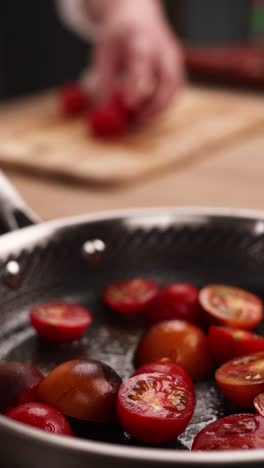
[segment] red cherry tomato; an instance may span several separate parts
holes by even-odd
[[[71,428],[67,420],[62,414],[52,407],[45,404],[39,403],[26,403],[28,404],[21,405],[7,412],[6,416],[12,419],[27,425],[29,425],[47,432],[64,435],[73,435]]]
[[[252,354],[250,355],[236,358],[222,365],[216,372],[215,377],[217,383],[225,395],[230,401],[239,406],[245,408],[252,408],[255,397],[264,391],[264,352]]]
[[[247,449],[257,449],[264,448],[264,418],[253,414],[238,414],[222,418],[210,424],[198,433],[193,443],[192,450],[224,450]]]
[[[158,287],[157,284],[149,280],[137,278],[133,279],[118,281],[111,284],[103,290],[103,298],[105,303],[114,311],[123,314],[136,314],[144,311],[152,300],[156,295],[158,291]]]
[[[157,361],[145,364],[140,367],[134,372],[132,376],[143,374],[154,373],[159,373],[172,376],[176,381],[177,379],[180,385],[189,389],[194,394],[194,386],[192,381],[190,377],[186,371],[180,366],[174,362],[170,361],[168,358],[164,358]]]
[[[155,325],[144,335],[139,343],[136,353],[136,363],[140,365],[155,361],[165,357],[178,364],[185,369],[192,379],[197,380],[206,378],[212,369],[212,360],[209,347],[208,339],[205,333],[197,326],[181,320],[172,320],[161,322]]]
[[[199,303],[199,290],[191,284],[179,283],[175,283],[161,289],[156,297],[150,305],[148,316],[149,322],[152,324],[160,321],[174,319],[179,319],[186,320],[191,322],[198,323],[201,321],[201,307]]]
[[[30,314],[31,323],[36,330],[40,337],[48,341],[56,343],[62,343],[71,342],[81,337],[92,323],[92,317],[89,311],[85,308],[76,304],[61,302],[49,302],[49,303],[37,305],[31,309]]]
[[[211,326],[208,333],[209,342],[212,354],[219,363],[223,363],[237,357],[260,351],[264,351],[264,338],[260,336],[244,330],[240,330],[232,328]]]
[[[124,429],[137,440],[147,443],[153,444],[157,444],[174,440],[185,430],[193,414],[195,403],[193,393],[183,387],[179,386],[177,381],[174,377],[158,373],[151,374],[141,374],[130,378],[121,385],[118,394],[117,409],[119,420]]]
[[[98,105],[88,116],[88,121],[89,127],[94,135],[100,138],[113,138],[121,136],[127,129],[128,125],[127,117],[123,108],[115,103],[110,101],[110,102]]]
[[[209,285],[200,291],[199,299],[208,319],[211,323],[215,323],[221,325],[229,326],[233,328],[252,329],[256,327],[261,321],[263,317],[263,306],[261,300],[256,296],[244,290],[224,285]]]
[[[31,365],[20,362],[7,362],[0,364],[0,412],[4,412],[13,407],[29,402],[39,401],[38,392],[38,387],[44,377],[41,372],[36,369]]]
[[[264,417],[264,393],[263,393],[259,395],[254,399],[254,405],[259,414],[263,417]]]
[[[77,83],[73,83],[64,86],[60,92],[60,102],[63,113],[67,116],[77,116],[83,113],[90,105],[88,96],[82,88]]]

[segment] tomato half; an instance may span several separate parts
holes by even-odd
[[[263,417],[264,417],[264,393],[263,393],[259,395],[254,399],[254,405],[259,414]]]
[[[199,323],[201,320],[201,307],[199,303],[199,289],[190,284],[184,283],[176,283],[167,286],[161,289],[150,305],[148,315],[148,319],[151,324],[164,320],[177,319],[186,320],[195,323]]]
[[[207,316],[209,322],[229,326],[233,328],[252,329],[256,327],[261,321],[263,317],[263,306],[261,300],[256,296],[242,289],[223,285],[209,285],[201,290],[199,297],[200,303]]]
[[[112,283],[103,291],[103,300],[110,308],[116,312],[123,314],[136,314],[144,311],[156,295],[159,288],[155,282],[146,279],[134,278],[136,279],[131,279],[119,281]]]
[[[208,335],[211,351],[217,362],[222,363],[237,357],[260,351],[264,351],[264,338],[260,336],[247,331],[232,328],[224,327],[210,326]]]
[[[156,372],[171,376],[178,380],[179,384],[187,388],[194,393],[194,386],[192,381],[190,377],[186,371],[179,365],[171,361],[167,358],[164,358],[157,361],[145,364],[140,367],[134,372],[132,376],[151,373],[156,373]]]
[[[40,337],[48,341],[58,343],[71,342],[81,337],[92,323],[92,314],[84,307],[76,304],[61,302],[49,302],[49,303],[37,305],[30,310],[30,317],[32,325],[36,330]]]
[[[210,424],[197,434],[192,446],[192,450],[225,450],[248,449],[257,449],[264,448],[264,418],[253,414],[238,414],[222,418]]]
[[[195,403],[193,394],[185,388],[180,388],[177,381],[174,377],[158,373],[151,374],[142,374],[132,377],[124,382],[121,386],[118,393],[117,407],[118,417],[121,424],[126,431],[136,439],[145,443],[156,444],[168,442],[176,439],[186,428],[193,414]]]
[[[90,103],[89,97],[85,91],[81,87],[78,83],[71,83],[64,86],[60,91],[60,102],[61,108],[65,116],[76,116],[80,115],[89,107]]]
[[[180,320],[171,320],[158,323],[155,325],[144,335],[139,343],[136,353],[136,364],[140,365],[155,361],[165,357],[178,364],[185,369],[192,379],[197,380],[202,379],[208,376],[212,369],[212,360],[207,336],[199,327],[188,322]]]
[[[215,376],[217,383],[225,395],[230,401],[239,406],[245,408],[252,408],[255,397],[264,391],[264,352],[259,352],[261,353],[250,354],[246,356],[236,358],[222,365],[216,372]]]

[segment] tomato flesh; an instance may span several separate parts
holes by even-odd
[[[201,320],[201,307],[199,303],[199,290],[191,284],[183,283],[176,283],[167,286],[161,290],[151,303],[148,314],[148,319],[151,324],[165,320],[178,319],[186,320],[195,323],[199,323]]]
[[[249,329],[249,330],[255,328],[261,321],[263,317],[263,306],[261,300],[256,296],[242,289],[223,285],[209,285],[201,290],[199,297],[200,303],[207,316],[209,322],[227,326],[234,328]]]
[[[138,278],[125,280],[115,282],[106,287],[103,293],[103,299],[107,306],[116,312],[123,314],[136,314],[145,310],[156,295],[158,291],[158,285],[154,282],[149,280]]]
[[[53,408],[47,405],[40,403],[26,403],[28,404],[21,405],[12,409],[6,413],[6,416],[12,419],[27,425],[29,425],[47,432],[63,435],[73,435],[71,428],[68,422],[64,416],[59,412]]]
[[[186,371],[179,365],[171,361],[167,358],[163,358],[163,359],[142,365],[134,372],[132,376],[143,374],[154,373],[159,373],[171,376],[177,380],[180,385],[187,388],[194,393],[194,386],[192,381],[190,377]]]
[[[225,450],[248,449],[257,449],[264,448],[264,418],[253,414],[238,414],[222,418],[210,424],[198,433],[193,443],[192,450]]]
[[[236,405],[245,408],[252,408],[253,406],[254,398],[264,391],[264,352],[260,352],[236,358],[222,365],[216,372],[215,377],[217,383],[227,398]]]
[[[60,102],[63,113],[67,116],[77,116],[82,114],[89,106],[89,98],[85,92],[77,83],[72,83],[67,85],[66,85],[61,89],[60,94]]]
[[[174,377],[159,373],[142,374],[132,377],[123,383],[120,388],[118,394],[117,409],[119,421],[125,430],[136,439],[143,442],[151,444],[156,444],[168,442],[176,439],[186,428],[193,414],[195,403],[193,393],[186,389],[180,387]]]
[[[264,393],[263,393],[259,395],[254,399],[254,405],[259,414],[263,417],[264,417]]]
[[[182,320],[171,320],[158,323],[151,328],[142,338],[138,345],[136,353],[136,362],[138,366],[161,359],[165,357],[183,367],[193,380],[197,380],[202,379],[208,376],[212,369],[212,360],[207,336],[198,326]]]
[[[232,328],[224,327],[210,326],[208,336],[211,351],[217,362],[222,363],[237,357],[261,351],[264,351],[264,338],[260,336],[247,331]]]
[[[61,302],[49,302],[49,303],[38,305],[32,308],[30,312],[30,317],[32,325],[35,329],[40,337],[48,341],[56,343],[62,343],[71,342],[81,337],[92,323],[92,316],[88,309],[82,306],[76,304]]]

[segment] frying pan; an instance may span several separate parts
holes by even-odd
[[[29,362],[46,372],[67,359],[90,357],[101,360],[112,366],[124,378],[133,371],[133,354],[143,326],[140,322],[117,319],[100,304],[100,291],[111,280],[139,276],[155,279],[162,284],[177,280],[193,282],[199,287],[206,283],[222,282],[243,287],[263,296],[264,234],[264,213],[258,212],[189,208],[133,210],[84,216],[39,224],[37,216],[31,212],[2,174],[0,180],[0,201],[2,230],[13,231],[0,237],[0,361],[15,360]],[[4,468],[14,467],[41,468],[52,466],[59,468],[95,468],[137,466],[137,468],[162,466],[193,467],[217,466],[234,467],[264,467],[264,450],[249,450],[226,452],[189,452],[194,435],[204,426],[218,417],[234,412],[234,408],[228,407],[211,380],[197,384],[197,408],[193,419],[187,430],[175,443],[162,447],[143,447],[118,428],[73,422],[77,437],[69,438],[48,434],[20,424],[0,416],[0,466]],[[60,298],[86,304],[94,313],[94,324],[83,339],[71,345],[51,346],[40,343],[28,322],[28,309],[34,303]]]

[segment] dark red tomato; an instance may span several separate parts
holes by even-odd
[[[179,283],[175,283],[161,289],[150,305],[148,316],[148,320],[152,324],[160,321],[174,319],[180,319],[189,321],[195,323],[199,323],[201,320],[201,307],[199,303],[199,290],[191,284]]]
[[[158,292],[158,285],[154,282],[149,280],[138,278],[119,281],[110,284],[103,292],[103,300],[110,308],[116,312],[123,314],[136,314],[145,310]]]
[[[76,304],[61,302],[49,302],[49,303],[37,305],[30,310],[30,317],[32,325],[36,330],[40,337],[48,341],[56,343],[62,343],[71,342],[80,338],[92,323],[92,317],[90,312],[85,308]]]
[[[142,374],[132,377],[124,382],[120,387],[118,394],[117,406],[118,418],[123,428],[136,439],[145,443],[156,444],[168,442],[174,440],[184,431],[193,415],[195,404],[193,393],[183,387],[180,387],[177,380],[173,377],[159,373]]]
[[[192,381],[190,377],[186,371],[180,366],[174,362],[170,361],[168,358],[164,358],[157,361],[145,364],[140,367],[134,372],[132,376],[143,374],[154,373],[159,373],[171,376],[177,380],[180,385],[187,388],[194,393],[194,386]]]
[[[71,428],[67,420],[62,414],[52,407],[45,404],[37,403],[27,403],[14,408],[10,410],[6,413],[6,416],[12,419],[27,425],[29,425],[47,432],[64,435],[73,435]]]
[[[264,417],[264,393],[263,393],[259,395],[254,399],[254,405],[259,414],[263,417]]]
[[[207,335],[197,326],[184,321],[178,320],[171,320],[169,321],[161,322],[155,325],[144,335],[139,343],[136,353],[136,361],[137,365],[145,364],[165,357],[178,364],[185,369],[192,379],[197,380],[202,379],[208,376],[212,369],[212,360]]]
[[[192,450],[225,450],[248,449],[257,449],[264,448],[264,418],[253,414],[238,414],[222,418],[210,424],[198,433],[193,443]]]
[[[123,108],[114,102],[110,102],[98,105],[88,116],[88,121],[89,127],[94,135],[100,138],[106,139],[119,137],[126,131],[128,126],[128,122],[126,113]]]
[[[82,89],[78,83],[73,83],[64,86],[60,92],[60,103],[63,113],[67,116],[77,116],[82,114],[90,105],[89,98],[86,92]]]
[[[263,317],[263,306],[261,300],[256,296],[244,290],[224,285],[209,285],[201,290],[199,297],[200,303],[206,314],[209,322],[234,328],[245,329],[253,329],[260,323]]]
[[[39,395],[41,400],[54,407],[65,415],[78,419],[99,422],[110,422],[115,420],[116,416],[116,400],[118,389],[121,383],[121,379],[114,370],[105,364],[98,361],[88,360],[73,360],[60,365],[51,372],[43,381],[39,387]]]
[[[236,405],[245,408],[252,408],[253,406],[254,398],[264,391],[264,351],[246,356],[236,358],[222,365],[216,372],[215,376],[217,383],[227,398]]]
[[[208,333],[209,342],[212,354],[219,363],[223,363],[233,358],[264,350],[264,338],[260,336],[244,330],[240,330],[232,328],[211,326]]]
[[[39,399],[37,391],[40,383],[44,377],[39,371],[30,365],[18,362],[0,363],[0,412],[6,412],[8,409],[24,403],[38,401]]]

